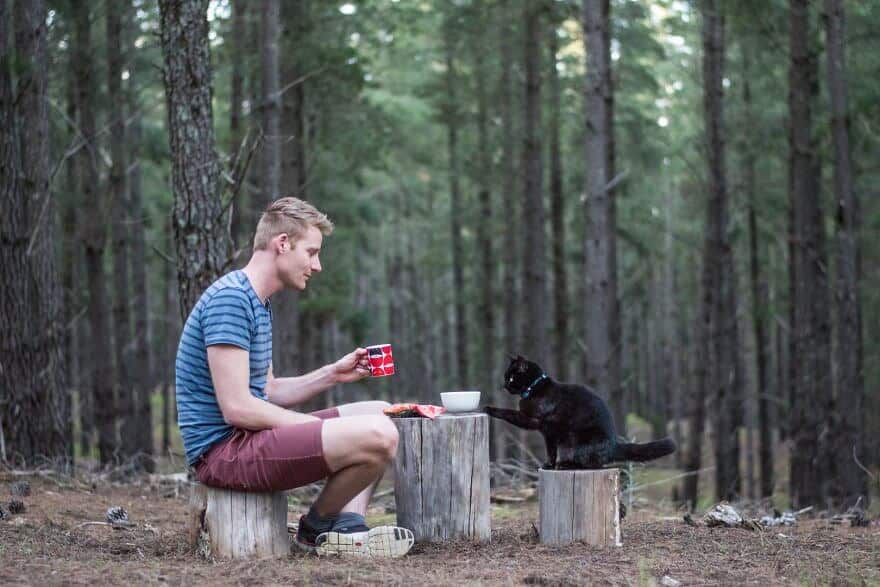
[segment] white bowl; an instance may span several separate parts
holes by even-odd
[[[445,392],[441,393],[441,401],[448,412],[464,412],[477,410],[480,398],[480,391],[456,391],[454,392]]]

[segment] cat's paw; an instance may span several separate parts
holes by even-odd
[[[549,462],[549,461],[542,464],[541,468],[544,470],[555,470],[556,468],[556,463],[554,462]]]

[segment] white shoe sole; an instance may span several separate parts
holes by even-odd
[[[316,550],[318,555],[332,555],[355,556],[385,558],[396,558],[405,555],[412,547],[414,543],[414,535],[409,529],[393,526],[379,526],[366,532],[351,533],[327,532],[318,536]]]

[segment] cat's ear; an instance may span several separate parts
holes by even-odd
[[[507,355],[508,358],[511,363],[516,361],[518,358],[518,356],[508,352]]]

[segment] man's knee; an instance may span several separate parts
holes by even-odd
[[[370,440],[369,445],[374,455],[384,462],[390,461],[396,454],[399,437],[397,428],[390,418],[383,416],[378,416],[371,419],[368,432]]]

